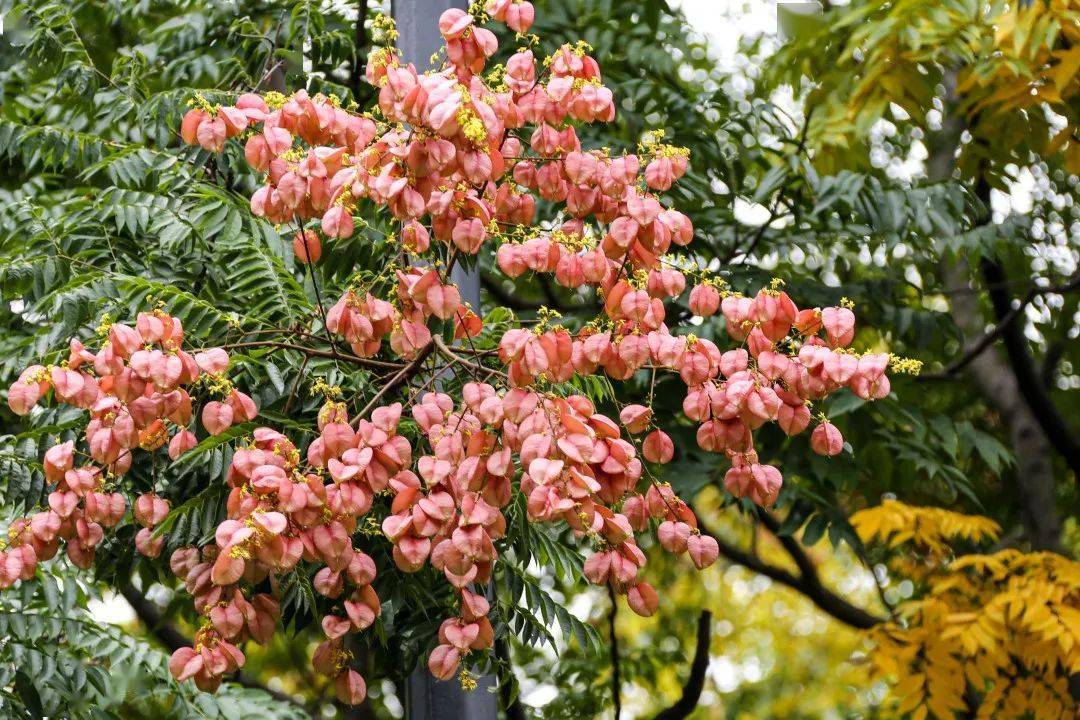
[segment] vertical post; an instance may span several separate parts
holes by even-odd
[[[478,686],[470,692],[463,691],[456,679],[444,682],[436,680],[428,671],[424,662],[411,673],[407,683],[407,696],[404,700],[407,720],[497,720],[497,694],[491,691],[496,682],[493,676],[485,675],[477,679]],[[469,0],[391,0],[392,13],[399,33],[397,44],[404,62],[413,62],[420,71],[430,67],[430,57],[444,44],[438,30],[438,19],[445,10],[455,7],[465,9]],[[479,269],[468,270],[459,263],[453,268],[451,278],[458,287],[463,300],[471,305],[474,311],[481,315]]]
[[[411,62],[421,71],[430,68],[430,57],[444,44],[438,29],[438,19],[445,10],[452,8],[467,9],[469,0],[392,0],[392,12],[399,34],[397,45],[404,62]],[[451,278],[458,287],[463,300],[469,303],[475,312],[480,315],[480,275],[477,269],[467,270],[459,263],[452,270]]]

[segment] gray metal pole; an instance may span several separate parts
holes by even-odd
[[[491,691],[496,681],[492,675],[479,676],[477,689],[467,692],[462,690],[457,680],[438,681],[428,671],[424,662],[410,674],[407,685],[407,696],[404,700],[407,720],[497,720],[497,694]],[[392,0],[391,7],[399,34],[397,44],[404,61],[413,63],[421,70],[430,67],[430,58],[443,43],[437,27],[439,16],[449,8],[467,9],[468,0]],[[451,278],[459,288],[463,300],[469,303],[477,314],[481,314],[480,299],[480,279],[478,270],[467,270],[458,264],[453,268]]]
[[[468,0],[392,0],[392,11],[399,33],[397,44],[404,62],[412,62],[421,71],[430,68],[430,57],[444,44],[438,29],[438,19],[445,10],[452,8],[468,9]],[[467,271],[458,264],[452,270],[451,278],[458,287],[462,297],[480,315],[480,277],[478,271]]]

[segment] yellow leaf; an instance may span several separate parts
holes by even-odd
[[[1055,154],[1072,136],[1074,131],[1071,125],[1066,125],[1066,127],[1059,132],[1052,138],[1048,142],[1045,149],[1045,154],[1049,156]]]
[[[1080,143],[1070,143],[1066,149],[1065,160],[1066,169],[1073,174],[1080,174]]]
[[[1080,46],[1075,45],[1065,50],[1060,50],[1052,53],[1059,61],[1046,73],[1059,91],[1063,91],[1073,83],[1076,75],[1080,68]]]

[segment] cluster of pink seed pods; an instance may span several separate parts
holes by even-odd
[[[26,415],[50,390],[57,401],[88,411],[89,417],[80,450],[72,439],[49,448],[42,459],[45,479],[52,486],[47,507],[31,517],[15,521],[9,530],[6,550],[0,551],[0,587],[33,576],[38,562],[55,556],[63,539],[68,557],[79,568],[91,566],[105,527],[115,526],[124,518],[128,500],[117,488],[120,479],[131,467],[135,450],[154,451],[166,445],[168,454],[174,460],[197,443],[190,428],[193,412],[191,389],[197,386],[209,396],[222,398],[205,404],[202,418],[209,432],[220,432],[234,422],[252,419],[257,412],[250,397],[235,389],[223,375],[229,356],[219,349],[190,354],[181,348],[184,335],[180,320],[157,310],[139,314],[134,328],[118,323],[101,326],[105,339],[97,353],[92,353],[77,339],[70,340],[68,356],[60,365],[27,367],[8,391],[8,406],[17,414]],[[162,499],[144,495],[135,503],[135,519],[144,526],[135,539],[140,551],[152,557],[160,552],[162,540],[149,529],[162,521],[169,507]],[[217,405],[228,409],[208,417],[207,410]]]

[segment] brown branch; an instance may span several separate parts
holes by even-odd
[[[184,647],[191,647],[193,643],[165,618],[155,604],[148,599],[130,583],[125,583],[119,587],[120,592],[153,637],[171,652]],[[289,703],[301,709],[313,719],[318,717],[316,712],[290,695],[268,687],[256,679],[242,672],[238,672],[232,679],[240,686],[263,691],[280,701]]]
[[[782,546],[795,563],[802,577],[816,584],[824,590],[815,564],[799,540],[792,535],[780,533],[781,522],[767,510],[759,507],[757,511],[757,516],[760,521],[778,540]],[[882,604],[889,611],[890,617],[896,618],[894,612],[875,576],[875,586],[878,591]],[[873,571],[863,551],[859,557],[869,572]]]
[[[423,347],[412,361],[400,369],[398,373],[389,380],[371,399],[357,415],[352,422],[354,427],[373,410],[381,399],[420,372],[422,364],[435,348],[434,344],[430,342]]]
[[[706,609],[701,612],[698,622],[695,651],[691,664],[690,674],[683,688],[680,699],[673,704],[656,715],[653,720],[682,720],[690,715],[697,706],[704,687],[709,660],[711,637],[712,613]]]
[[[1067,347],[1065,342],[1057,341],[1049,344],[1041,364],[1040,373],[1040,378],[1044,388],[1050,391],[1054,389],[1055,373]]]
[[[616,593],[613,586],[608,583],[608,593],[610,601],[610,609],[608,618],[609,624],[609,642],[610,660],[612,668],[611,687],[614,710],[614,720],[620,720],[621,710],[621,687],[619,646],[616,631],[616,623],[618,606]]]
[[[449,347],[441,337],[436,335],[432,338],[437,351],[452,362],[459,364],[479,372],[487,373],[489,377],[494,374],[506,378],[507,374],[505,372],[474,363],[462,357],[456,353]]]
[[[132,608],[138,617],[146,627],[149,633],[171,652],[184,647],[192,647],[192,641],[177,630],[172,624],[165,620],[160,610],[130,583],[124,583],[119,589],[121,594]]]
[[[963,355],[938,372],[922,374],[917,377],[921,380],[941,380],[948,379],[965,368],[998,339],[1011,329],[1015,321],[1029,304],[1037,297],[1048,294],[1062,294],[1080,287],[1080,273],[1068,282],[1058,285],[1042,287],[1033,286],[1014,308],[1009,299],[1005,312],[999,315],[997,324],[968,347]],[[992,297],[994,293],[1008,295],[1006,282],[986,283]]]
[[[1008,360],[1013,370],[1020,391],[1050,443],[1064,459],[1076,478],[1080,481],[1080,441],[1060,412],[1043,384],[1029,351],[1023,329],[1018,323],[1006,323],[1002,338]],[[1005,288],[999,287],[989,290],[992,309],[1000,324],[1011,312],[1012,296]],[[1006,279],[1004,268],[996,262],[984,259],[981,264],[982,275],[988,284],[998,284]],[[1080,286],[1080,273],[1062,287],[1070,289]]]
[[[772,565],[723,538],[703,523],[700,514],[696,513],[699,519],[699,529],[716,540],[721,554],[731,561],[772,579],[803,594],[822,610],[834,618],[857,629],[868,629],[886,620],[852,604],[823,585],[812,562],[799,542],[790,536],[776,535],[801,572],[797,575],[783,568]]]
[[[280,341],[265,340],[267,341],[252,341],[229,344],[220,346],[224,350],[264,347],[291,350],[305,354],[309,356],[343,360],[363,367],[386,370],[397,370],[403,368],[402,364],[365,358],[345,353],[317,349]]]

